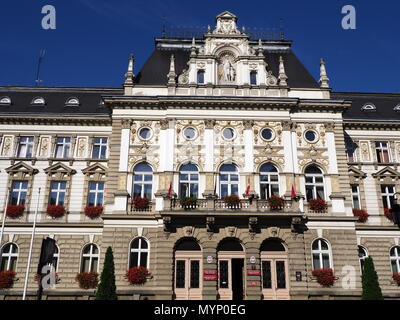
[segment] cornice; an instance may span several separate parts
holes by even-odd
[[[0,115],[0,124],[10,124],[17,125],[15,124],[28,125],[77,125],[102,126],[111,126],[112,124],[111,115],[104,115],[100,116],[96,115],[90,116],[79,116],[66,114],[62,116],[58,115],[53,116],[47,115],[40,116],[36,115],[25,114],[21,115]]]
[[[378,121],[380,120],[372,121],[364,120],[366,121],[360,121],[344,120],[343,125],[344,123],[344,129],[350,130],[353,129],[369,130],[374,129],[384,129],[390,131],[398,131],[400,127],[400,122],[392,121]]]

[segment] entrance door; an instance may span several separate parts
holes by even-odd
[[[202,293],[200,276],[201,272],[201,257],[187,257],[177,256],[175,262],[175,294],[177,300],[202,300]]]
[[[218,274],[219,275],[218,284],[220,300],[243,300],[244,294],[244,258],[227,258],[226,255],[220,255],[218,266],[219,267]]]
[[[244,264],[244,259],[232,259],[232,290],[233,300],[243,300],[243,292],[244,294],[243,286]]]
[[[288,269],[287,258],[283,256],[277,255],[273,256],[269,255],[262,255],[261,263],[262,271],[262,291],[264,300],[289,300],[290,298],[289,294],[288,277]]]

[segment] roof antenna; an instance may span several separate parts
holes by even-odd
[[[285,39],[284,30],[284,22],[283,18],[280,18],[280,40],[284,40]]]
[[[39,86],[41,82],[43,82],[44,81],[40,80],[40,73],[41,63],[45,55],[46,51],[45,49],[41,49],[38,60],[38,63],[36,77],[36,81],[35,79],[36,86]]]

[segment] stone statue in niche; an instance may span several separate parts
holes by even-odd
[[[227,54],[222,58],[222,60],[219,69],[219,78],[221,82],[227,83],[231,83],[235,81],[236,81],[236,72],[233,61],[233,58]]]

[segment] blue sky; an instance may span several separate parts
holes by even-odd
[[[121,87],[129,54],[134,53],[136,60],[136,74],[154,48],[154,37],[160,36],[163,23],[178,26],[213,26],[215,16],[226,9],[238,15],[240,26],[263,28],[279,28],[280,18],[284,20],[286,38],[294,41],[293,48],[298,57],[317,79],[319,73],[319,58],[325,57],[332,88],[337,91],[400,92],[400,53],[399,28],[400,2],[391,0],[372,1],[360,0],[340,0],[318,1],[314,0],[246,1],[189,1],[155,0],[140,1],[128,0],[0,0],[0,85],[34,85],[38,55],[42,48],[47,49],[41,72],[42,86],[104,86]],[[46,4],[54,5],[57,11],[57,30],[43,30],[41,26],[41,8]],[[357,13],[357,30],[343,30],[341,26],[341,8],[349,4],[355,6]]]

